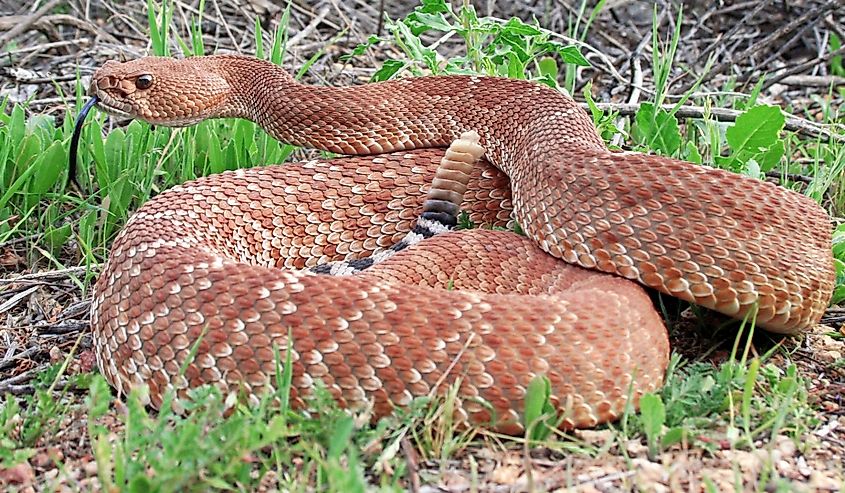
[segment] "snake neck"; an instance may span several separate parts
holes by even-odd
[[[306,85],[296,81],[280,67],[266,61],[240,56],[225,55],[206,58],[229,84],[231,94],[216,116],[245,118],[255,122],[275,138],[284,142],[339,153],[357,155],[447,146],[466,130],[479,132],[488,160],[510,175],[509,163],[515,162],[532,149],[543,147],[552,133],[561,142],[581,148],[602,149],[603,145],[586,113],[570,98],[558,92],[531,82],[488,77],[449,76],[410,78],[350,87],[330,87]]]
[[[281,67],[264,60],[235,55],[220,55],[206,60],[229,82],[230,96],[214,116],[243,118],[255,122],[276,139],[290,144],[344,154],[361,155],[436,146],[446,146],[460,133],[460,129],[436,124],[429,118],[411,118],[408,97],[395,94],[398,88],[388,86],[405,85],[400,83],[376,84],[343,88],[307,85],[298,82]],[[384,86],[375,91],[372,86]]]

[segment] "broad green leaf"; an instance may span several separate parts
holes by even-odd
[[[10,117],[7,111],[9,102],[9,97],[5,96],[0,102],[0,122],[4,123],[8,125]]]
[[[207,122],[203,122],[194,128],[195,132],[193,141],[194,149],[194,161],[197,166],[205,167],[203,165],[207,164],[210,152],[210,134],[212,133],[208,125],[204,124]]]
[[[688,161],[698,164],[702,164],[702,157],[698,149],[692,141],[688,141],[686,145],[686,153],[684,157]]]
[[[649,149],[657,151],[664,155],[675,156],[681,146],[681,137],[677,119],[662,108],[657,108],[651,103],[643,103],[636,115],[636,130],[634,134],[638,141]]]
[[[451,31],[453,27],[448,21],[442,13],[436,13],[414,12],[409,15],[404,22],[408,27],[413,35],[417,36],[429,30],[433,29],[439,31],[446,32]]]
[[[639,403],[642,423],[645,432],[648,437],[656,437],[660,434],[665,421],[665,410],[664,405],[661,399],[658,395],[650,393],[645,393],[640,399]]]
[[[660,442],[661,447],[665,449],[671,446],[682,442],[686,437],[688,433],[687,428],[683,427],[673,427],[666,431],[662,438]]]
[[[234,141],[230,141],[226,147],[224,152],[224,156],[222,164],[224,170],[232,170],[237,169],[238,155],[238,149]]]
[[[473,5],[469,2],[464,2],[459,12],[459,16],[463,25],[472,27],[475,32],[494,32],[491,30],[499,28],[499,24],[492,21],[486,18],[480,19],[479,18]],[[458,29],[459,33],[464,34],[462,29]]]
[[[416,10],[420,12],[433,14],[434,13],[447,13],[451,12],[451,8],[445,0],[422,0],[421,4]]]
[[[741,114],[732,126],[727,129],[726,134],[727,142],[734,151],[756,151],[760,148],[768,147],[778,140],[778,134],[784,128],[785,118],[779,107],[774,106],[760,105],[749,109]]]
[[[342,453],[346,450],[350,443],[350,441],[354,428],[354,422],[352,416],[344,416],[337,421],[334,428],[332,431],[329,445],[328,456],[329,459],[340,459]]]
[[[404,47],[408,52],[412,59],[417,60],[423,60],[422,53],[425,48],[418,36],[412,32],[412,28],[404,23],[399,22],[391,25],[394,35],[402,39],[404,43]]]
[[[525,66],[518,56],[515,53],[511,52],[507,58],[506,68],[507,72],[506,73],[507,77],[517,79],[525,79]]]
[[[559,70],[557,62],[554,58],[548,57],[543,57],[537,61],[538,69],[541,75],[544,76],[549,77],[554,80],[557,80]]]
[[[381,68],[373,74],[371,81],[375,82],[388,80],[400,70],[406,66],[406,63],[400,60],[388,59],[383,64]]]
[[[60,141],[55,141],[39,156],[34,165],[37,168],[29,187],[29,191],[38,197],[42,196],[54,186],[67,165],[67,152]]]
[[[53,255],[58,255],[65,243],[66,243],[72,232],[71,225],[69,224],[65,224],[59,227],[49,227],[45,233],[44,240]]]
[[[591,66],[590,62],[585,58],[578,47],[573,45],[563,46],[558,44],[559,48],[556,50],[561,57],[564,63],[587,67]]]
[[[381,40],[378,36],[370,35],[366,42],[360,43],[356,45],[350,53],[342,55],[340,58],[341,61],[348,61],[355,57],[362,55],[366,52],[367,49],[378,44]]]
[[[226,168],[224,155],[219,138],[216,133],[210,131],[208,139],[209,139],[208,149],[209,169],[211,173],[219,173],[225,170]]]
[[[726,139],[732,151],[731,159],[745,165],[752,159],[757,162],[761,171],[765,172],[770,170],[778,164],[784,153],[784,143],[779,139],[779,135],[785,124],[785,118],[779,107],[774,106],[760,105],[749,109],[740,115],[732,126],[726,130]],[[735,169],[742,169],[741,166],[731,165]]]
[[[8,126],[9,130],[10,143],[13,148],[18,148],[26,133],[25,115],[23,107],[20,105],[15,105],[12,110]]]
[[[588,82],[584,87],[582,92],[584,96],[593,120],[594,124],[598,124],[598,123],[604,116],[604,111],[599,108],[596,104],[592,95],[591,89],[592,87],[591,82]]]
[[[545,376],[535,376],[529,383],[525,398],[524,421],[525,428],[532,427],[530,439],[540,440],[546,438],[549,434],[556,418],[554,406],[550,403],[551,389],[550,380]],[[544,416],[548,416],[548,418],[538,422]]]
[[[832,238],[834,255],[845,260],[845,224],[840,224],[835,228]]]
[[[122,156],[123,156],[125,140],[125,134],[122,129],[118,128],[110,132],[107,137],[104,146],[104,153],[106,165],[115,169],[117,168],[118,164],[123,162]]]
[[[835,305],[840,303],[845,300],[845,285],[839,285],[834,289],[833,296],[831,301],[831,305]]]
[[[523,64],[531,59],[533,55],[526,51],[526,44],[523,37],[515,36],[509,33],[504,32],[499,35],[491,46],[495,49],[495,53],[501,55],[510,55],[515,54]]]
[[[542,31],[536,27],[524,23],[521,19],[515,17],[509,19],[502,27],[503,30],[514,36],[527,36],[531,37],[541,35]]]
[[[750,159],[746,162],[742,173],[748,176],[756,178],[762,178],[761,169],[759,163],[754,159]]]
[[[754,155],[753,156],[753,160],[758,163],[759,171],[763,173],[770,171],[776,167],[780,162],[785,153],[785,149],[784,142],[779,140],[768,148]]]
[[[84,135],[80,142],[80,157],[79,164],[81,173],[87,174],[89,170],[83,170],[86,166],[87,162],[83,157],[83,148],[87,148],[95,166],[96,178],[101,187],[107,187],[112,180],[110,172],[110,168],[107,163],[105,154],[104,141],[101,137],[102,133],[102,127],[100,122],[96,119],[88,124],[87,135]],[[90,143],[90,147],[83,145],[83,141]],[[101,189],[101,193],[105,193],[105,190]]]
[[[530,382],[526,392],[524,413],[526,426],[535,422],[543,413],[544,406],[549,397],[550,387],[550,383],[546,377],[534,377]]]
[[[9,202],[15,193],[16,193],[27,184],[31,176],[35,173],[36,169],[33,165],[38,153],[40,146],[37,135],[29,135],[24,140],[19,156],[24,156],[19,163],[24,165],[17,168],[20,172],[19,174],[6,189],[0,189],[2,196],[0,196],[0,209],[4,208]]]
[[[144,124],[143,124],[138,120],[132,120],[126,128],[126,137],[136,143],[138,143],[142,140],[139,137],[149,134],[149,128],[145,128]]]
[[[13,178],[13,163],[7,162],[13,148],[11,145],[7,127],[0,126],[0,187],[5,188],[10,184]]]
[[[26,133],[31,134],[37,134],[43,141],[52,140],[55,136],[55,119],[52,115],[37,114],[30,116],[26,123]]]
[[[125,131],[125,143],[124,154],[126,162],[130,165],[140,167],[144,161],[144,158],[148,153],[147,145],[152,136],[149,132],[144,129],[142,124],[138,120],[133,120],[127,127]]]
[[[132,477],[129,483],[128,488],[129,493],[147,493],[153,491],[154,489],[149,478],[139,474]]]
[[[30,134],[25,136],[18,147],[18,152],[15,159],[15,167],[18,177],[32,166],[42,150],[42,143],[40,138],[34,134]]]
[[[439,73],[439,70],[436,51],[428,48],[424,48],[421,53],[423,59],[427,67],[435,73]]]

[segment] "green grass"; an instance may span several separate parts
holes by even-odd
[[[126,401],[127,413],[121,418],[125,431],[119,441],[110,440],[110,430],[97,421],[110,409],[112,398],[110,390],[104,379],[97,377],[92,381],[88,400],[90,433],[98,466],[98,477],[104,488],[135,491],[253,491],[271,474],[276,474],[280,490],[303,491],[308,484],[320,490],[343,491],[365,491],[368,480],[364,473],[365,465],[370,469],[379,461],[390,461],[392,474],[376,474],[377,483],[385,490],[397,491],[405,468],[390,452],[373,448],[373,444],[390,443],[401,438],[395,431],[414,424],[413,418],[405,414],[405,421],[383,422],[376,426],[367,426],[366,416],[356,416],[339,409],[325,388],[318,387],[308,413],[295,412],[288,408],[287,399],[290,389],[290,374],[281,370],[277,373],[276,392],[265,395],[257,406],[245,406],[234,396],[223,396],[216,387],[203,387],[192,391],[183,416],[170,411],[169,401],[173,395],[167,396],[161,412],[151,415],[142,403],[140,392],[131,392]]]
[[[117,408],[110,388],[101,376],[88,373],[75,377],[62,388],[56,385],[63,372],[61,363],[38,376],[35,393],[20,402],[8,395],[0,414],[0,468],[26,460],[57,431],[74,400],[65,398],[71,388],[85,392],[88,434],[101,486],[126,491],[250,491],[273,476],[282,490],[301,491],[312,488],[322,491],[404,491],[408,461],[402,450],[403,441],[411,445],[422,460],[447,461],[478,445],[493,450],[545,447],[562,453],[595,456],[608,452],[624,453],[628,441],[644,439],[653,457],[674,447],[693,447],[716,452],[727,442],[730,448],[772,448],[779,432],[797,441],[816,421],[807,399],[807,382],[797,374],[793,364],[784,369],[756,358],[747,363],[743,355],[737,355],[718,367],[703,363],[685,363],[673,356],[664,389],[643,398],[641,414],[627,414],[620,423],[611,425],[615,440],[604,447],[596,447],[550,429],[538,433],[542,415],[537,412],[527,439],[500,436],[478,429],[457,429],[450,414],[456,386],[442,398],[416,400],[409,409],[373,424],[367,412],[353,413],[339,409],[327,390],[319,385],[306,410],[294,411],[286,404],[290,384],[289,363],[277,365],[276,392],[265,395],[258,405],[245,405],[234,395],[223,395],[213,386],[192,390],[181,415],[171,411],[169,394],[160,413],[151,413],[142,404],[142,389],[131,392]],[[534,389],[527,398],[542,409],[545,392]],[[121,425],[114,436],[115,420]]]
[[[62,397],[74,387],[87,393],[88,430],[102,486],[135,491],[252,490],[273,470],[281,488],[297,491],[309,489],[337,491],[400,490],[406,487],[407,464],[401,445],[407,440],[422,459],[445,460],[458,456],[472,443],[494,447],[542,447],[594,456],[605,451],[556,432],[548,414],[548,388],[542,378],[532,383],[526,411],[530,431],[526,439],[510,439],[476,429],[457,429],[449,412],[454,392],[441,399],[421,400],[406,412],[372,425],[365,415],[353,415],[337,408],[326,392],[318,392],[305,413],[287,408],[288,379],[280,368],[276,392],[254,407],[245,406],[211,388],[195,389],[189,414],[148,413],[136,392],[126,398],[127,413],[118,415],[123,429],[113,441],[103,419],[114,406],[113,397],[100,376],[74,377],[67,388],[56,386],[64,369],[60,364],[37,378],[35,394],[19,399],[8,395],[0,411],[0,468],[27,459],[60,425],[72,402]],[[216,120],[185,129],[152,128],[138,121],[116,128],[102,114],[88,119],[80,151],[82,197],[67,186],[66,164],[74,114],[58,122],[48,115],[28,115],[25,106],[0,103],[0,244],[16,238],[28,238],[31,266],[95,265],[105,259],[111,241],[132,211],[161,191],[186,180],[231,169],[285,161],[295,149],[275,141],[249,121]],[[663,41],[655,30],[652,44],[657,86],[652,99],[642,105],[636,117],[626,120],[592,107],[592,116],[606,140],[622,131],[635,149],[668,155],[755,176],[773,171],[810,177],[810,184],[786,182],[841,215],[845,204],[845,186],[840,178],[845,167],[845,145],[832,141],[810,140],[785,132],[783,109],[759,104],[755,92],[745,96],[724,95],[708,100],[692,100],[692,88],[672,111],[663,108],[680,32]],[[642,439],[652,456],[673,447],[688,446],[711,449],[726,441],[730,447],[748,448],[762,442],[768,447],[779,433],[797,440],[815,424],[805,381],[791,364],[782,369],[770,362],[770,355],[749,359],[747,344],[741,352],[737,341],[730,358],[722,365],[683,361],[675,354],[662,391],[644,398],[640,415],[630,412],[611,428],[621,454],[628,440]],[[478,73],[530,79],[558,88],[572,88],[574,66],[587,63],[577,46],[559,42],[542,28],[513,19],[506,22],[478,16],[470,5],[455,9],[442,0],[427,0],[408,17],[386,23],[388,36],[359,45],[346,60],[351,63],[378,43],[389,43],[400,49],[404,57],[386,61],[373,77],[377,81],[406,73]],[[184,54],[204,54],[199,15],[179,30],[167,5],[148,2],[152,52],[167,55],[175,46]],[[734,124],[727,125],[710,118],[680,121],[674,112],[679,105],[690,102],[744,111]],[[466,44],[465,56],[445,60],[420,37],[427,32],[454,32]],[[273,35],[266,35],[256,23],[256,54],[279,64],[285,55],[286,22]],[[839,226],[833,240],[838,272],[835,301],[845,300],[845,226]],[[591,21],[571,26],[571,36],[583,40]],[[826,105],[825,122],[842,121],[834,108]],[[81,108],[83,88],[77,83],[76,94],[67,97]],[[94,277],[93,270],[78,282],[86,290]],[[323,53],[319,53],[301,70],[300,75]],[[588,18],[592,20],[601,8],[601,1]],[[753,332],[753,319],[742,326]]]

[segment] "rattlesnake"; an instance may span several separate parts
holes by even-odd
[[[153,199],[134,214],[116,240],[95,291],[92,322],[98,365],[111,384],[123,391],[146,383],[151,404],[158,407],[167,388],[184,397],[187,388],[209,382],[253,397],[272,386],[274,344],[293,357],[292,403],[300,407],[319,378],[343,406],[373,406],[374,416],[382,416],[418,397],[460,381],[456,416],[507,432],[520,433],[526,387],[536,375],[548,376],[563,428],[590,426],[619,416],[628,400],[659,387],[668,357],[667,333],[644,290],[628,279],[740,319],[754,310],[757,324],[775,332],[795,333],[817,322],[830,300],[834,278],[829,217],[819,205],[800,194],[748,177],[653,155],[608,151],[585,112],[563,93],[530,82],[487,77],[453,76],[412,78],[345,88],[316,87],[297,83],[278,66],[248,56],[221,55],[180,60],[150,57],[123,63],[108,62],[95,73],[90,88],[104,110],[161,125],[189,125],[213,117],[250,118],[282,142],[360,156],[228,172],[179,185]],[[505,226],[510,211],[527,236],[483,229],[446,233],[426,240],[355,276],[331,277],[300,270],[322,262],[364,257],[402,237],[414,223],[444,147],[465,131],[479,132],[488,162],[475,167],[463,208],[479,224]]]

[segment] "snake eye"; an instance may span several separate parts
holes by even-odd
[[[148,89],[153,84],[153,79],[152,75],[148,74],[144,74],[137,77],[135,81],[136,88],[141,90]]]

